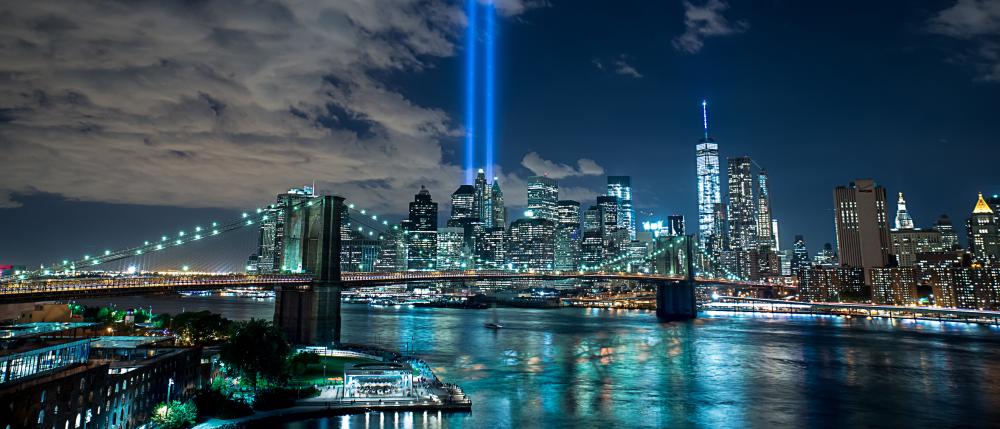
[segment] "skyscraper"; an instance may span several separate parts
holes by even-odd
[[[887,215],[886,190],[870,179],[859,179],[847,186],[840,186],[834,189],[835,220],[838,254],[842,264],[866,269],[866,282],[869,268],[884,267],[889,262],[890,242]]]
[[[313,188],[308,185],[301,188],[293,188],[284,193],[278,194],[275,205],[269,206],[267,219],[260,222],[260,232],[258,244],[256,272],[263,274],[295,269],[295,267],[287,267],[284,262],[285,226],[287,219],[287,210],[314,197],[315,193]]]
[[[772,222],[772,215],[770,194],[769,177],[765,169],[761,169],[757,176],[758,180],[757,185],[757,243],[759,247],[767,246],[768,250],[772,251],[776,250],[776,239]]]
[[[748,157],[736,157],[728,159],[728,197],[729,247],[734,250],[738,249],[749,250],[756,247],[758,237],[757,228],[758,221],[756,213],[757,202],[754,197],[754,180],[751,170],[752,160]]]
[[[993,210],[984,199],[980,192],[979,198],[970,218],[967,220],[967,230],[970,247],[970,250],[976,260],[982,263],[995,263],[1000,257],[1000,235]]]
[[[603,235],[607,235],[620,229],[619,216],[619,210],[620,206],[618,198],[613,196],[598,196],[596,202],[600,212],[600,227]]]
[[[474,182],[474,188],[475,192],[473,208],[477,219],[481,221],[487,229],[492,227],[492,205],[491,188],[488,183],[483,169],[479,169]]]
[[[807,248],[802,235],[795,235],[792,249],[791,270],[793,275],[801,276],[804,271],[809,269],[811,265]]]
[[[555,266],[555,232],[554,221],[543,218],[535,217],[519,219],[511,223],[508,245],[507,258],[511,267],[516,270],[551,271]]]
[[[534,213],[534,217],[548,220],[554,223],[556,220],[556,209],[558,201],[558,186],[556,181],[547,177],[541,176],[532,176],[528,178],[527,200],[528,209]]]
[[[943,251],[959,250],[959,245],[958,236],[950,219],[946,214],[942,214],[932,228],[941,234],[941,240]]]
[[[671,236],[681,236],[685,235],[685,221],[683,215],[669,215],[667,219],[667,224],[668,234]]]
[[[478,214],[476,211],[476,190],[474,186],[470,185],[461,185],[451,196],[452,209],[450,217],[447,224],[450,227],[462,227],[467,222],[472,219],[478,219]]]
[[[506,228],[507,211],[504,202],[503,194],[499,184],[498,179],[494,176],[490,194],[491,202],[491,219],[490,226],[494,228]]]
[[[910,230],[914,229],[914,223],[906,207],[906,203],[902,192],[899,192],[898,196],[897,209],[895,220],[895,229],[900,230]]]
[[[706,251],[714,257],[722,249],[723,213],[720,184],[720,170],[718,145],[709,135],[707,123],[707,101],[702,101],[704,134],[696,147],[699,234],[700,243]]]
[[[575,225],[578,229],[580,222],[580,203],[572,200],[560,200],[557,204],[557,222],[560,226],[565,225]]]
[[[557,221],[555,235],[555,264],[554,268],[558,271],[576,271],[579,266],[581,233],[580,228],[580,202],[569,200],[560,200],[557,206]]]
[[[409,204],[409,215],[405,225],[406,229],[407,265],[407,270],[431,270],[435,268],[437,256],[438,208],[437,203],[432,201],[431,195],[425,187],[421,185],[421,189],[415,196],[414,201]]]
[[[632,204],[632,192],[630,176],[607,176],[607,195],[617,197],[619,204],[619,214],[618,218],[619,226],[628,230],[630,240],[635,240],[636,234],[636,222],[635,215]]]

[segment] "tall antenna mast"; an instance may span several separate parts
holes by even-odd
[[[703,99],[702,103],[703,111],[703,118],[704,136],[706,140],[707,140],[709,136],[708,132],[707,115],[707,101]]]

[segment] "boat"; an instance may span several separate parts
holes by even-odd
[[[484,326],[489,329],[497,330],[505,327],[499,322],[496,310],[496,305],[493,308],[493,321],[484,323]]]

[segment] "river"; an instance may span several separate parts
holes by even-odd
[[[286,429],[347,427],[480,428],[511,427],[848,427],[899,426],[922,427],[990,426],[1000,424],[1000,328],[961,323],[820,316],[707,312],[692,322],[658,323],[652,311],[567,308],[548,310],[501,308],[495,312],[505,328],[494,332],[482,326],[493,318],[494,311],[398,307],[373,308],[358,304],[343,305],[343,341],[372,343],[411,351],[430,363],[443,381],[459,384],[474,401],[471,414],[404,413],[359,415],[283,423]],[[233,319],[272,318],[273,301],[233,297],[156,296],[107,298],[81,301],[87,305],[152,306],[154,312],[212,310]]]

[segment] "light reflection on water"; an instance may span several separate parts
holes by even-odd
[[[344,304],[344,341],[378,343],[384,346],[410,349],[430,363],[444,381],[460,384],[474,401],[472,414],[401,413],[369,414],[285,423],[284,428],[380,427],[384,428],[489,427],[592,427],[626,425],[635,427],[896,426],[983,426],[1000,419],[1000,329],[953,322],[853,318],[825,316],[707,312],[689,323],[658,324],[652,311],[565,308],[556,310],[498,309],[505,328],[494,332],[482,326],[493,317],[492,311],[395,307],[377,308]],[[153,305],[154,311],[214,310],[236,319],[270,318],[274,301],[215,297],[110,298],[123,306]]]

